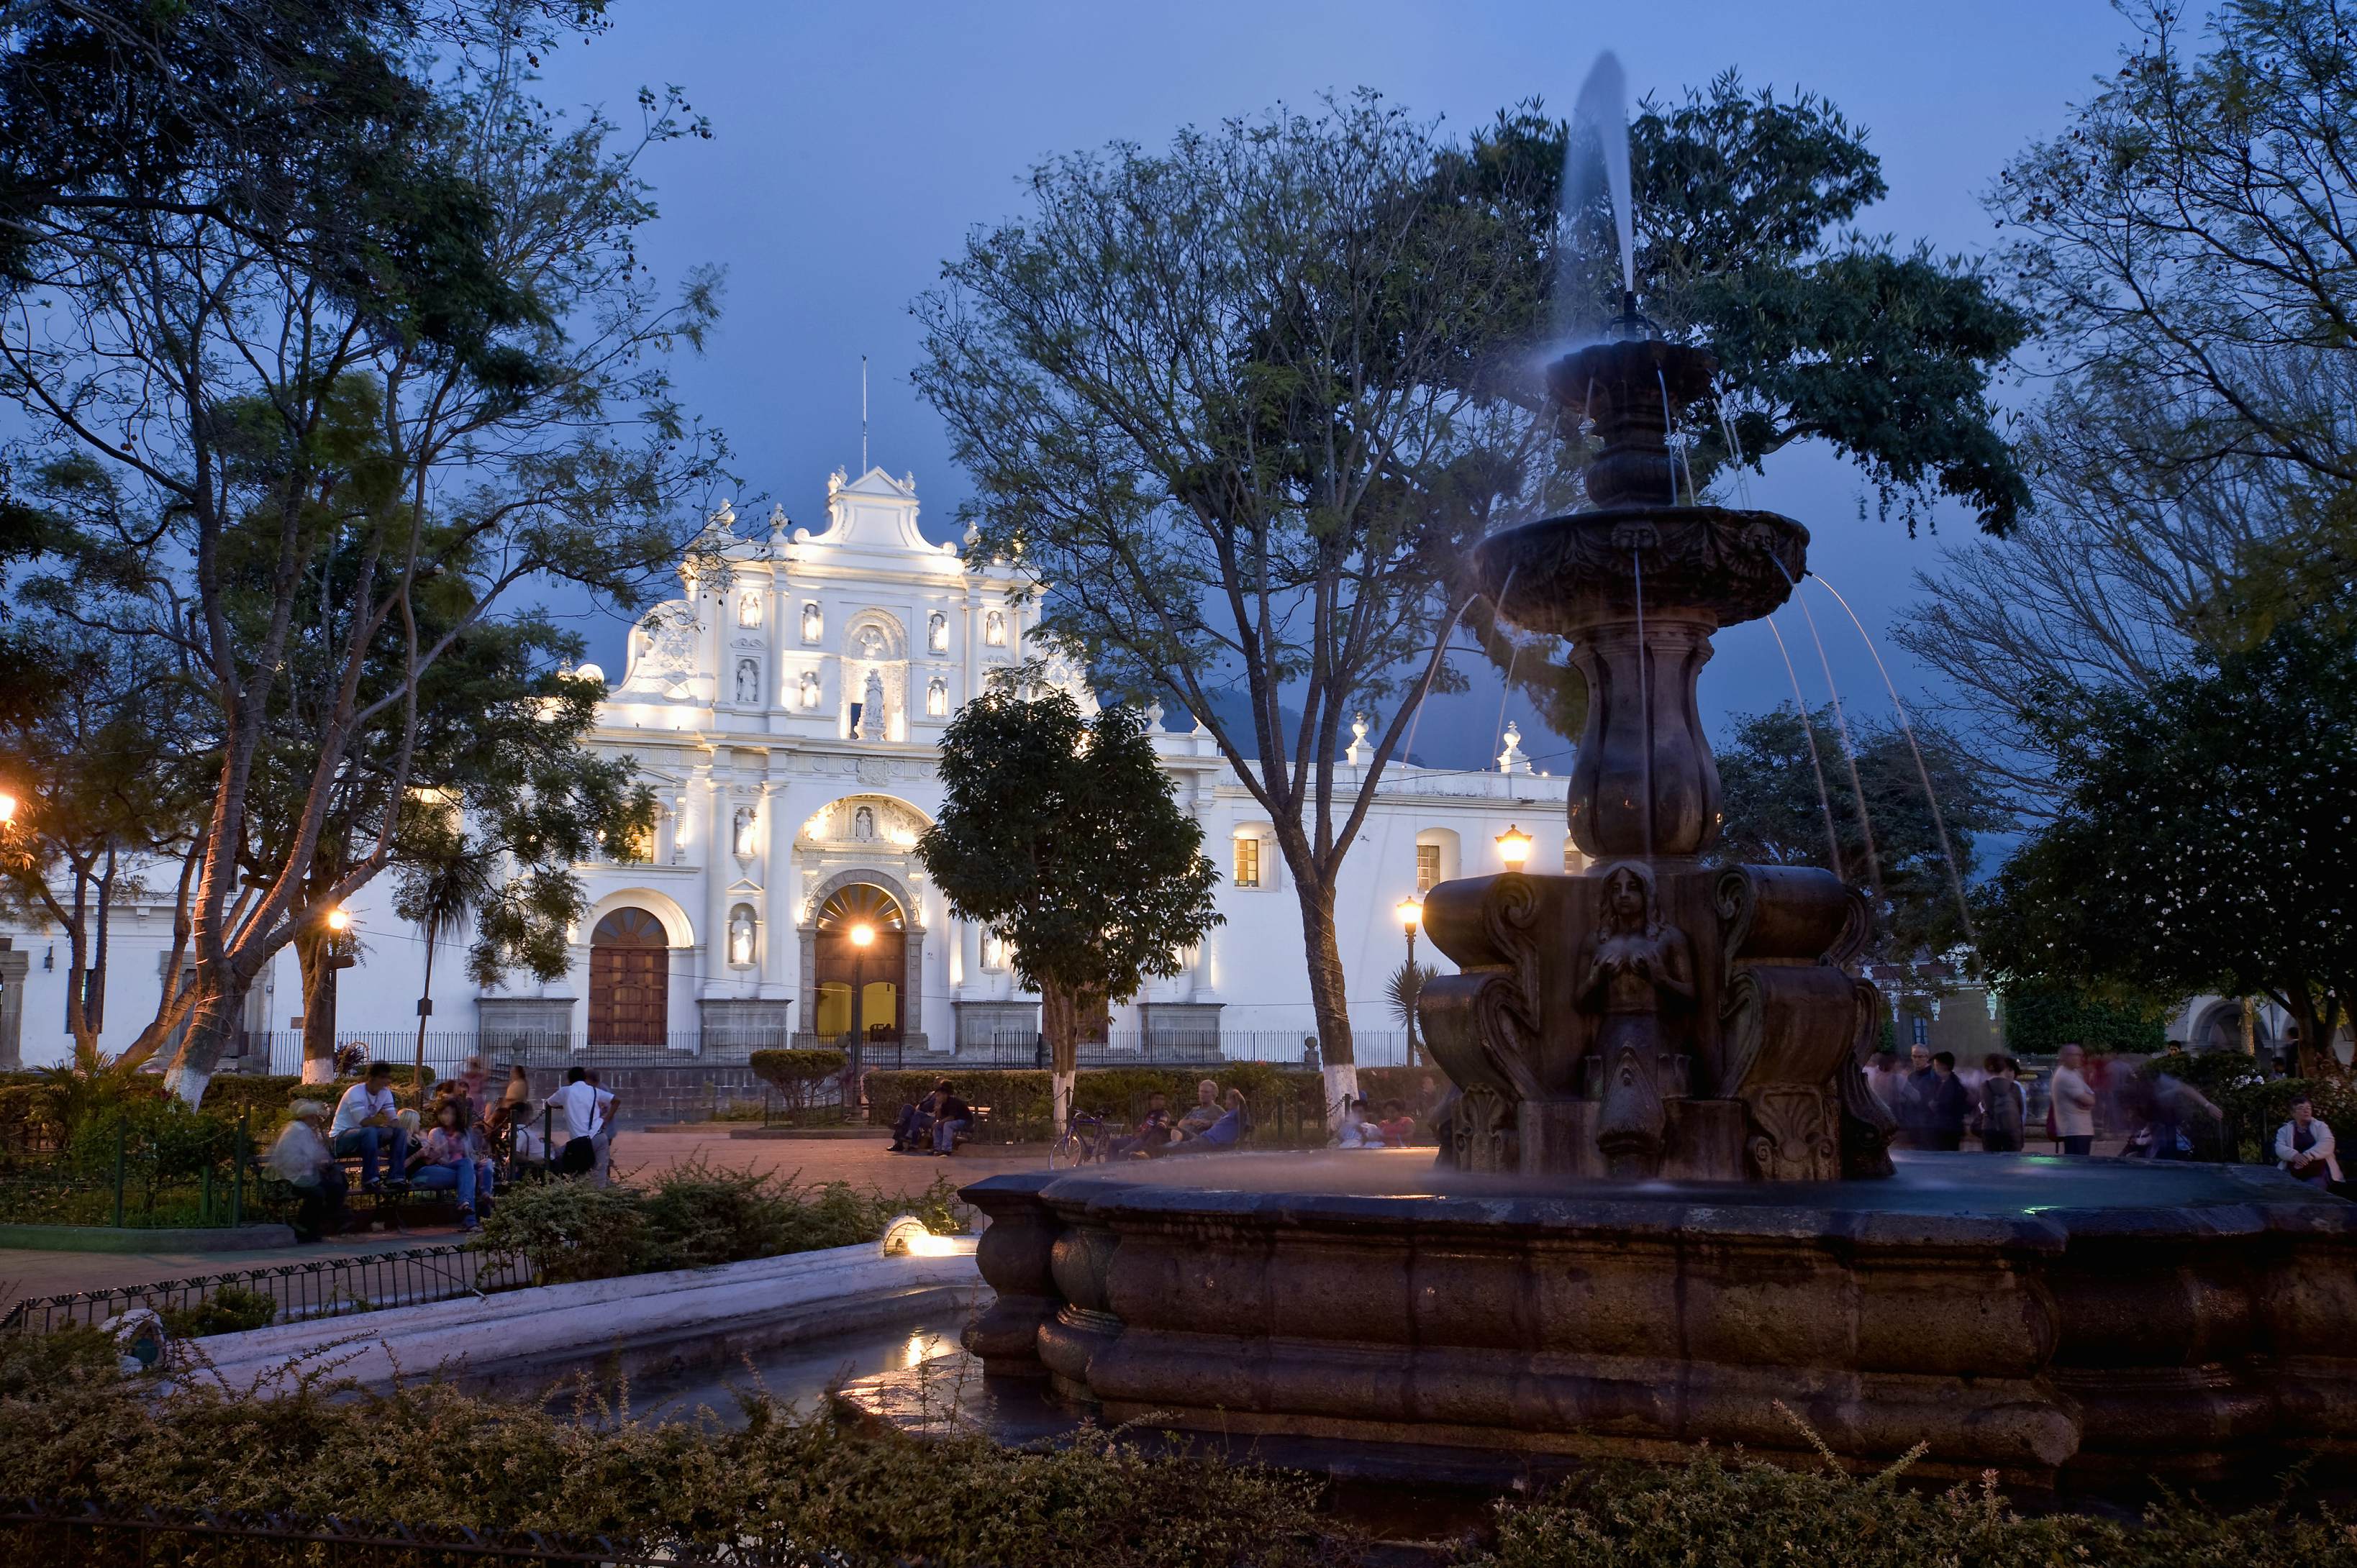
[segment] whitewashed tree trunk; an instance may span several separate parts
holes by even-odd
[[[1055,1133],[1060,1137],[1069,1125],[1077,1077],[1076,1070],[1070,1067],[1062,1067],[1051,1074],[1052,1121]]]

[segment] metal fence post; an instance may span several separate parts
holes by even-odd
[[[232,1180],[230,1211],[230,1225],[232,1230],[242,1226],[242,1174],[247,1161],[250,1145],[249,1126],[251,1106],[242,1109],[233,1152]]]

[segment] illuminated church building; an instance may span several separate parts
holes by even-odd
[[[660,805],[656,825],[637,856],[581,865],[588,904],[569,974],[545,984],[522,976],[478,993],[451,950],[436,961],[435,1029],[635,1047],[844,1036],[852,1027],[854,982],[864,1035],[944,1062],[977,1046],[1031,1040],[1038,1001],[1019,990],[999,943],[952,914],[912,852],[940,803],[936,745],[953,714],[999,669],[1022,659],[1036,607],[1018,601],[1016,574],[923,537],[914,481],[874,469],[829,480],[823,532],[791,527],[777,511],[767,537],[729,542],[726,585],[684,586],[636,627],[589,744],[631,758]],[[1182,1040],[1275,1057],[1313,1031],[1297,902],[1264,810],[1232,775],[1206,730],[1157,727],[1153,743],[1223,875],[1216,902],[1226,920],[1168,978],[1101,1021],[1114,1044]],[[1481,771],[1391,765],[1345,865],[1335,908],[1362,1060],[1396,1059],[1399,1030],[1383,989],[1405,952],[1397,903],[1429,882],[1497,868],[1496,837],[1512,824],[1531,834],[1534,868],[1564,865],[1566,779],[1534,772],[1511,734],[1504,755]],[[392,914],[390,877],[380,877],[351,906],[364,956],[339,981],[339,1033],[414,1027],[424,952],[416,929]],[[171,920],[161,905],[127,911],[116,929],[106,1036],[126,1041],[153,1013]],[[38,929],[15,940],[26,978],[10,987],[27,1064],[63,1058],[64,965],[40,966]],[[288,1031],[302,1009],[292,950],[280,953],[247,1005],[249,1033]],[[1356,789],[1367,747],[1336,768],[1338,795]],[[1048,675],[1093,706],[1074,669],[1050,662]],[[1446,966],[1426,943],[1418,959]]]

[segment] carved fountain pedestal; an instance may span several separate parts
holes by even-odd
[[[1694,700],[1713,633],[1782,603],[1804,568],[1806,532],[1781,516],[1675,504],[1668,418],[1706,383],[1707,356],[1660,343],[1620,342],[1575,354],[1554,375],[1566,419],[1591,417],[1607,443],[1588,478],[1595,509],[1491,538],[1480,567],[1510,621],[1568,636],[1591,693],[1568,811],[1574,839],[1596,862],[1583,876],[1511,875],[1443,884],[1426,895],[1425,927],[1461,971],[1425,987],[1424,1034],[1457,1087],[1440,1151],[1223,1154],[992,1177],[963,1190],[992,1219],[977,1260],[996,1297],[964,1337],[984,1369],[974,1417],[1018,1441],[1080,1416],[1190,1428],[1276,1460],[1425,1484],[1447,1475],[1504,1485],[1599,1455],[1676,1460],[1700,1441],[1813,1458],[1780,1403],[1855,1464],[1876,1466],[1925,1443],[1924,1473],[2093,1488],[2266,1472],[2296,1455],[2357,1455],[2357,1208],[2267,1168],[1967,1155],[1887,1153],[1888,1128],[1857,1069],[1878,1015],[1874,990],[1848,972],[1866,936],[1863,901],[1833,875],[1807,868],[1703,865],[1718,827],[1718,786]],[[889,1420],[883,1390],[861,1408]]]
[[[1859,1070],[1879,1019],[1875,988],[1847,972],[1867,938],[1864,900],[1830,874],[1811,868],[1703,866],[1720,827],[1719,782],[1696,704],[1696,682],[1719,628],[1763,616],[1783,602],[1805,571],[1806,531],[1777,514],[1676,503],[1677,469],[1666,439],[1671,413],[1706,389],[1713,361],[1701,350],[1657,341],[1620,341],[1586,349],[1554,366],[1549,380],[1563,415],[1592,420],[1604,448],[1587,474],[1592,509],[1493,536],[1476,553],[1480,581],[1507,621],[1568,639],[1589,694],[1566,812],[1573,841],[1593,863],[1579,877],[1513,874],[1441,884],[1425,898],[1425,929],[1460,971],[1427,983],[1419,1007],[1426,1040],[1459,1092],[1445,1120],[1444,1157],[1464,1169],[1587,1177],[1809,1180],[1888,1176],[1889,1127]]]

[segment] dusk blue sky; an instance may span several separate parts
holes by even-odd
[[[1821,92],[1869,131],[1891,190],[1867,226],[1952,250],[1981,251],[1994,235],[1978,197],[2026,141],[2052,132],[2116,63],[2128,25],[2099,0],[1980,0],[1961,7],[1854,3],[1457,5],[1203,0],[1180,5],[782,4],[769,0],[619,1],[611,32],[549,59],[543,91],[553,104],[600,102],[627,121],[639,86],[679,83],[716,135],[658,149],[646,165],[662,208],[641,252],[666,280],[704,261],[726,268],[726,312],[708,354],[678,366],[686,403],[732,438],[748,496],[781,502],[798,522],[823,523],[824,476],[858,459],[860,355],[871,357],[871,455],[891,472],[914,471],[931,536],[945,539],[965,487],[938,422],[908,383],[920,338],[908,307],[972,226],[1020,212],[1022,173],[1042,156],[1124,138],[1159,145],[1176,129],[1363,85],[1463,129],[1532,94],[1566,111],[1598,50],[1617,51],[1635,95],[1670,95],[1733,65],[1749,84]],[[1862,479],[1821,452],[1786,451],[1752,487],[1751,501],[1796,516],[1813,531],[1813,564],[1848,596],[1878,638],[1916,596],[1912,572],[1935,565],[1940,541],[1860,515]],[[1791,698],[1785,670],[1764,628],[1729,630],[1702,682],[1712,724]],[[1491,748],[1500,713],[1497,680],[1476,669],[1472,693],[1436,703],[1421,723],[1416,750],[1443,766],[1477,766]],[[1872,663],[1835,607],[1814,604],[1846,699],[1869,713],[1889,711]],[[587,616],[592,657],[618,674],[623,662],[621,622]],[[1824,693],[1804,627],[1791,608],[1782,618],[1812,703]],[[1937,698],[1924,671],[1886,645],[1902,694]],[[1516,703],[1530,754],[1559,759],[1568,743],[1545,735]],[[1949,538],[1962,538],[1968,521],[1944,515]]]

